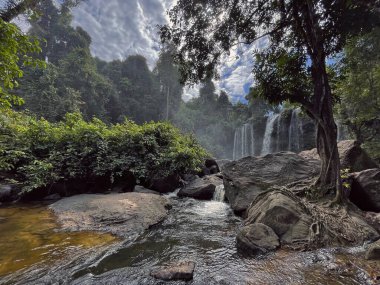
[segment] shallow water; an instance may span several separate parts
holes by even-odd
[[[241,223],[240,218],[234,216],[227,204],[215,201],[198,201],[191,199],[180,200],[172,196],[173,206],[167,219],[161,224],[154,227],[135,239],[121,242],[113,242],[106,239],[107,245],[90,250],[69,257],[63,256],[60,263],[53,266],[38,264],[26,269],[7,275],[4,280],[5,284],[77,284],[186,284],[183,282],[166,282],[158,281],[149,276],[150,271],[157,266],[177,260],[192,260],[197,262],[193,280],[187,284],[325,284],[376,284],[375,276],[380,270],[380,263],[364,261],[362,248],[334,249],[325,249],[313,252],[293,252],[281,250],[263,257],[246,258],[237,254],[235,244],[236,232]],[[54,251],[45,249],[42,260],[51,258]],[[61,246],[54,245],[65,253],[65,243],[58,239]],[[33,231],[34,226],[29,225],[23,232]],[[44,248],[43,241],[36,248]],[[53,233],[65,236],[66,234]],[[29,249],[35,247],[34,243]],[[92,234],[87,234],[89,239]]]

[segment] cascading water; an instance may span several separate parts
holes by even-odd
[[[254,134],[253,125],[249,123],[247,123],[242,126],[236,129],[235,132],[234,142],[233,155],[233,159],[235,160],[239,159],[243,157],[249,156],[254,154],[254,138],[255,138]]]
[[[223,183],[222,185],[220,185],[216,186],[215,193],[214,191],[213,199],[214,201],[223,202],[225,197],[225,191]]]
[[[276,114],[269,117],[268,117],[267,121],[264,135],[262,151],[261,150],[261,155],[263,155],[267,154],[271,152],[272,136],[273,131],[274,127],[274,124],[276,120],[279,116],[281,114]]]

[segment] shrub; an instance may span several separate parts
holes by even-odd
[[[90,179],[94,177],[107,177],[112,181],[127,171],[133,173],[137,180],[141,181],[168,176],[175,173],[179,174],[198,170],[207,154],[192,136],[183,134],[169,123],[165,122],[151,122],[140,125],[128,120],[121,124],[107,125],[100,120],[95,118],[88,122],[83,119],[80,113],[68,113],[63,121],[56,123],[51,123],[43,119],[37,119],[22,113],[9,111],[0,115],[0,171],[12,173],[17,181],[22,183],[24,191],[29,192],[35,189],[48,186],[60,180],[81,179]]]

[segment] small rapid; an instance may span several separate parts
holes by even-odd
[[[6,276],[4,280],[0,280],[0,284],[74,284],[78,285],[97,284],[124,284],[133,285],[156,284],[197,284],[201,285],[226,284],[236,285],[245,284],[308,284],[312,285],[317,284],[331,285],[336,284],[373,284],[370,280],[370,273],[373,267],[361,257],[363,248],[339,249],[325,249],[307,252],[295,252],[282,250],[263,256],[251,258],[240,255],[236,249],[235,243],[237,231],[243,221],[233,213],[228,204],[224,202],[224,187],[217,187],[213,201],[200,201],[192,199],[180,199],[173,193],[167,196],[172,200],[172,208],[168,216],[162,223],[155,226],[139,236],[114,243],[108,246],[80,252],[54,265],[47,267],[37,265],[29,269]],[[184,260],[190,260],[195,262],[196,266],[193,280],[187,283],[179,281],[165,282],[156,280],[150,276],[150,271],[156,267],[167,263]]]

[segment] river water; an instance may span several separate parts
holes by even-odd
[[[335,284],[376,284],[374,277],[380,270],[380,263],[364,261],[362,248],[326,249],[310,252],[293,252],[281,250],[271,254],[254,258],[248,258],[238,254],[235,245],[236,232],[242,220],[234,215],[227,204],[217,201],[199,201],[191,199],[179,199],[171,194],[173,207],[164,222],[151,228],[140,236],[121,241],[106,235],[91,233],[72,234],[56,232],[57,227],[45,206],[36,207],[46,219],[19,225],[9,233],[0,221],[1,238],[0,243],[0,284],[140,284],[231,284],[235,285],[244,284],[312,284],[330,285]],[[196,262],[193,282],[165,282],[156,280],[149,275],[151,270],[166,263],[181,260],[190,260]],[[39,242],[27,242],[28,239],[14,244],[14,239],[21,235],[36,234],[33,227],[40,226],[48,222],[47,230],[39,230]],[[27,220],[27,208],[21,209],[13,207],[13,219]],[[20,258],[20,254],[24,258],[23,265],[12,267],[8,265]],[[0,217],[6,217],[6,209],[0,209]],[[6,244],[4,236],[10,241]],[[36,217],[30,217],[30,222]]]

